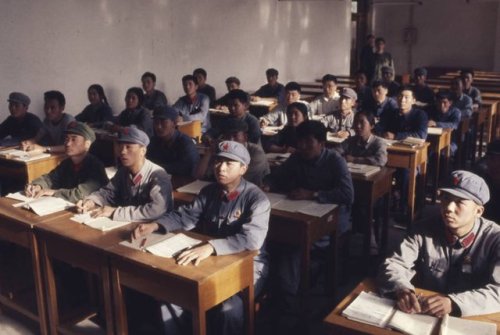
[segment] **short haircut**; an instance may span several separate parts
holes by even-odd
[[[196,74],[201,74],[205,79],[207,78],[207,74],[206,70],[205,70],[202,68],[196,68],[193,72],[193,76],[198,75]]]
[[[109,105],[106,95],[105,95],[103,87],[99,84],[93,84],[91,85],[90,85],[87,91],[88,92],[93,89],[94,90],[97,92],[101,100],[102,101],[107,105]]]
[[[156,82],[156,75],[154,73],[150,72],[145,72],[141,77],[141,81],[147,78],[151,78],[151,79],[155,84]]]
[[[446,100],[452,101],[454,100],[453,97],[452,93],[448,90],[440,90],[436,95],[436,99],[439,100],[448,99]]]
[[[373,88],[382,87],[386,89],[390,88],[389,87],[389,86],[386,82],[377,80],[373,82],[371,86]]]
[[[182,76],[182,83],[184,83],[188,81],[192,81],[197,85],[198,83],[196,77],[190,74],[189,74]]]
[[[475,75],[474,70],[471,68],[463,68],[465,69],[461,69],[460,74],[462,76],[466,75],[467,74],[471,74],[472,77],[476,76]]]
[[[288,105],[286,111],[287,116],[289,119],[292,112],[292,109],[298,109],[301,113],[303,116],[304,120],[308,120],[308,110],[307,106],[303,103],[299,102],[295,102],[293,103]]]
[[[459,83],[463,86],[462,78],[458,76],[457,76],[452,79],[451,80],[451,84]]]
[[[290,82],[285,85],[285,90],[288,91],[299,91],[297,92],[301,93],[301,85],[296,82]]]
[[[375,117],[373,113],[366,111],[359,111],[354,115],[354,119],[356,119],[362,116],[364,116],[367,120],[369,122],[370,126],[374,126],[375,124]]]
[[[404,91],[411,91],[411,92],[414,98],[415,96],[415,92],[413,86],[409,85],[403,85],[399,90],[398,94],[400,94]]]
[[[234,89],[236,90],[231,90],[231,91],[227,93],[227,99],[230,100],[238,100],[242,103],[246,103],[248,104],[250,100],[248,93],[240,89]]]
[[[337,77],[331,74],[325,74],[322,78],[322,82],[323,84],[329,81],[333,81],[336,85],[338,81]]]
[[[363,70],[359,70],[355,72],[356,77],[357,76],[360,75],[365,75],[365,77],[367,76],[366,72]]]
[[[376,37],[375,43],[379,43],[381,42],[385,44],[386,42],[384,38],[382,37],[378,37],[377,39]]]
[[[228,77],[225,82],[227,86],[228,85],[232,83],[234,83],[238,85],[239,87],[240,85],[240,81],[237,77],[231,76],[232,77]]]
[[[307,120],[300,124],[296,129],[297,139],[301,139],[310,136],[312,136],[320,142],[326,142],[327,129],[320,121],[312,120]]]
[[[127,90],[126,95],[133,94],[137,96],[139,101],[139,105],[140,107],[143,103],[144,99],[144,94],[142,88],[138,87],[132,87]]]
[[[57,100],[60,106],[65,106],[66,100],[65,101],[65,96],[59,91],[55,90],[51,90],[44,93],[44,102],[46,103],[50,100]]]
[[[270,68],[266,70],[266,76],[270,77],[271,76],[278,76],[279,74],[278,70],[277,70],[273,68]]]

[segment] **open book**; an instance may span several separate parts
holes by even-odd
[[[107,217],[98,217],[94,218],[90,216],[90,213],[84,213],[75,215],[70,219],[76,222],[84,224],[92,228],[97,229],[103,231],[107,231],[124,226],[131,223],[128,221],[116,221],[111,219]]]
[[[6,197],[13,199],[22,201],[21,202],[13,204],[14,207],[22,207],[31,210],[40,216],[51,214],[57,212],[70,208],[74,206],[74,204],[63,199],[55,197],[50,196],[46,196],[38,198],[33,198],[27,197],[18,191],[17,193],[9,193]]]
[[[337,207],[337,204],[323,203],[318,203],[317,201],[309,200],[297,200],[287,199],[286,195],[282,194],[272,193],[268,192],[266,194],[271,203],[271,208],[274,209],[295,213],[297,212],[316,217],[321,217],[325,215]]]
[[[192,247],[203,242],[200,240],[192,238],[182,233],[173,234],[175,233],[162,234],[154,233],[142,239],[138,239],[131,242],[129,241],[124,241],[119,244],[138,250],[147,251],[157,256],[171,258]]]
[[[376,173],[382,169],[378,166],[369,165],[363,164],[358,164],[349,162],[347,164],[349,171],[353,174],[359,175],[367,177],[372,175]]]
[[[441,135],[443,132],[443,128],[439,127],[428,127],[428,134],[431,135]]]
[[[414,335],[431,335],[440,321],[440,318],[422,314],[410,314],[397,310],[394,300],[381,297],[373,293],[361,292],[356,298],[342,313],[343,316],[355,321],[369,324],[383,328],[393,328],[405,334]],[[469,320],[446,316],[441,322],[439,332],[441,334],[453,335],[457,334],[480,335],[496,335],[496,324]],[[464,329],[469,331],[463,332]]]
[[[408,137],[406,138],[393,143],[393,145],[400,146],[408,147],[411,148],[415,148],[421,146],[425,141],[425,139],[423,139],[412,137]]]
[[[26,151],[15,149],[6,149],[8,150],[4,150],[0,151],[0,157],[15,160],[26,162],[27,162],[44,158],[49,157],[50,157],[50,154],[41,152],[42,151]]]

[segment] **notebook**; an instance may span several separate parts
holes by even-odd
[[[154,233],[142,239],[137,239],[133,241],[124,241],[119,244],[139,250],[147,251],[157,256],[171,258],[192,247],[201,243],[202,241],[188,236],[182,233],[173,234],[175,233],[162,234]]]
[[[353,174],[359,175],[367,177],[372,175],[376,173],[382,169],[378,166],[369,165],[363,164],[358,164],[349,162],[347,164],[349,171]]]
[[[74,206],[74,204],[63,199],[55,197],[49,196],[46,196],[38,198],[26,198],[29,200],[18,203],[12,205],[15,207],[22,207],[31,210],[40,216],[44,216],[70,208]],[[18,197],[18,201],[19,199],[22,197]],[[13,194],[11,198],[15,195]]]
[[[204,187],[212,183],[211,182],[198,180],[197,180],[193,182],[183,186],[177,189],[178,192],[185,193],[193,194],[198,195],[201,190]]]
[[[92,228],[103,231],[108,231],[127,225],[131,223],[130,221],[116,221],[111,219],[107,217],[100,217],[94,218],[90,216],[90,213],[84,213],[82,214],[77,214],[70,218],[72,220],[76,222],[84,224]]]
[[[423,139],[412,137],[407,137],[406,139],[400,140],[392,144],[398,146],[402,146],[411,148],[415,148],[421,146],[425,141],[425,139]]]
[[[26,151],[15,149],[10,149],[6,150],[0,151],[0,157],[3,157],[9,159],[27,162],[35,160],[42,159],[48,157],[50,157],[50,154],[41,152],[39,151]]]

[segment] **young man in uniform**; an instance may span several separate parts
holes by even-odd
[[[20,142],[35,137],[37,133],[42,126],[42,123],[36,115],[28,112],[28,110],[30,103],[30,98],[25,94],[18,92],[11,92],[8,99],[10,116],[0,124],[0,146],[16,145]]]

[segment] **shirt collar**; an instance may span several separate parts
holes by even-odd
[[[374,136],[372,133],[367,140],[366,142],[361,138],[363,137],[358,137],[357,142],[358,145],[362,145],[366,147],[366,146],[374,140]]]
[[[245,180],[242,178],[237,188],[231,192],[228,193],[221,188],[220,192],[220,196],[223,201],[230,202],[235,201],[243,191],[245,186]]]
[[[448,244],[457,248],[461,248],[466,249],[470,247],[473,243],[476,237],[479,226],[477,220],[471,230],[471,231],[464,236],[460,238],[458,236],[454,235],[447,230],[449,229],[445,229],[445,237]]]
[[[129,180],[133,186],[136,186],[140,184],[144,175],[145,175],[145,171],[147,167],[147,161],[146,159],[140,171],[134,176],[130,173],[128,174],[129,178]]]

